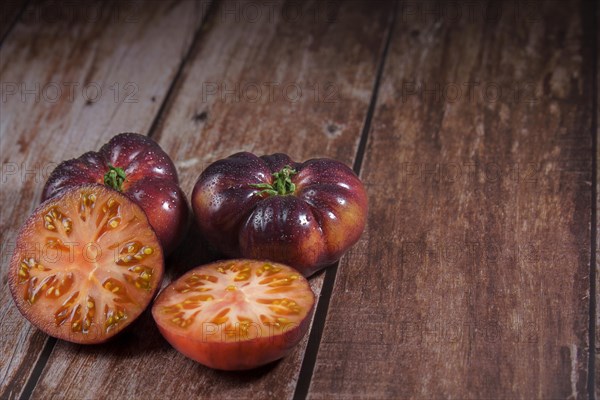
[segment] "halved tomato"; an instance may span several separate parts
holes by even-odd
[[[162,250],[157,237],[151,227],[143,210],[132,201],[115,191],[100,185],[86,185],[70,189],[40,205],[27,220],[18,235],[16,249],[11,260],[8,279],[12,296],[22,314],[37,327],[51,336],[77,343],[99,343],[107,340],[135,320],[150,303],[161,282],[164,268]]]
[[[314,304],[314,295],[307,281],[298,271],[286,265],[263,261],[238,259],[218,262],[198,267],[188,272],[161,292],[153,305],[152,312],[160,331],[169,343],[186,356],[212,368],[227,370],[240,370],[258,367],[283,357],[300,341],[307,331]]]

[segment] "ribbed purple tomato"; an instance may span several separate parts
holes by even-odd
[[[276,154],[259,157],[247,152],[241,152],[211,164],[198,178],[192,196],[192,205],[197,222],[203,234],[212,245],[227,256],[269,260],[290,265],[299,270],[304,276],[308,276],[340,259],[350,246],[357,242],[365,227],[367,212],[367,198],[364,186],[352,170],[343,163],[330,159],[313,159],[300,163],[294,162],[285,154]]]
[[[97,152],[87,152],[78,158],[65,161],[58,165],[50,175],[43,190],[42,201],[56,196],[70,188],[92,183],[104,184],[124,194],[136,203],[144,210],[151,225],[157,234],[165,254],[170,253],[180,242],[187,230],[189,217],[189,208],[185,195],[179,186],[176,168],[167,153],[163,151],[159,145],[147,136],[134,133],[122,133],[114,137]]]

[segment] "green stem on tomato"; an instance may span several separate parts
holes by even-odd
[[[281,169],[280,171],[273,173],[273,184],[266,183],[252,184],[251,186],[255,188],[264,189],[257,193],[260,195],[266,194],[270,196],[281,195],[281,196],[295,193],[296,185],[292,182],[291,177],[298,173],[289,165]]]
[[[126,176],[125,172],[122,168],[116,167],[109,165],[109,170],[104,176],[104,183],[108,186],[120,192],[122,189],[123,182],[126,180]]]

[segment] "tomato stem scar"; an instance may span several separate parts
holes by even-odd
[[[281,196],[295,193],[296,185],[292,182],[291,177],[298,173],[289,165],[283,168],[279,171],[272,174],[274,179],[272,184],[267,183],[251,184],[253,188],[264,189],[256,194],[261,195],[265,194],[270,196],[281,195]]]
[[[122,168],[116,167],[109,165],[109,170],[104,176],[104,183],[108,186],[120,192],[122,191],[122,183],[126,180],[126,176],[125,172]]]

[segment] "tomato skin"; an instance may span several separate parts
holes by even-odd
[[[179,186],[177,172],[172,161],[156,142],[146,136],[134,133],[122,133],[114,137],[97,152],[87,152],[78,158],[65,161],[58,165],[49,176],[42,193],[42,201],[56,196],[69,188],[91,183],[104,184],[104,178],[110,166],[122,168],[127,176],[121,187],[122,193],[140,205],[146,213],[149,220],[160,240],[165,254],[171,253],[181,241],[188,228],[190,211],[185,195]]]
[[[165,339],[176,349],[187,357],[211,368],[231,371],[252,369],[272,362],[288,355],[307,333],[315,306],[315,296],[306,279],[296,270],[286,265],[264,261],[243,259],[235,259],[214,262],[194,268],[163,289],[156,298],[152,307],[152,314],[159,330]],[[280,326],[269,325],[258,320],[257,315],[273,320],[273,315],[263,309],[252,308],[279,299],[294,300],[300,307],[297,312],[288,314],[284,309],[281,315],[289,319]],[[222,275],[222,268],[228,269],[232,265],[244,267],[249,266],[251,278],[228,279]],[[225,325],[229,323],[238,324],[238,316],[253,318],[251,325],[244,338],[239,328]],[[184,285],[195,276],[223,279],[223,281],[213,280],[214,286],[200,282],[195,288]],[[225,288],[228,293],[244,292],[243,300],[226,299],[215,288]],[[215,314],[224,309],[231,310],[233,317],[229,321],[214,322]],[[258,275],[257,268],[264,264],[278,270],[273,274]],[[196,309],[192,304],[199,294],[211,298]],[[178,320],[186,318],[185,313],[191,318],[190,325],[180,326],[173,324],[173,317]],[[241,312],[239,303],[253,311]],[[263,288],[256,291],[256,282]],[[276,277],[281,280],[265,282]],[[281,291],[287,286],[291,287],[289,291]],[[282,279],[294,275],[292,279]],[[279,284],[283,280],[287,282],[283,285]],[[237,289],[229,291],[235,285]],[[227,335],[233,331],[234,336]]]
[[[192,197],[192,205],[196,220],[203,234],[215,248],[229,257],[241,257],[272,260],[293,266],[305,276],[309,276],[321,269],[337,261],[360,237],[366,224],[367,208],[367,196],[363,184],[350,168],[336,160],[326,159],[312,159],[302,163],[293,162],[287,155],[281,153],[259,157],[247,152],[241,152],[213,163],[202,172],[195,185]],[[296,172],[290,179],[296,187],[292,194],[274,195],[266,194],[262,188],[253,186],[259,184],[274,184],[274,174],[288,165]]]
[[[177,350],[187,357],[211,368],[228,371],[247,370],[262,366],[287,356],[306,333],[309,327],[310,320],[306,319],[300,325],[288,330],[285,335],[274,336],[268,340],[254,340],[236,343],[221,343],[204,341],[199,338],[192,340],[188,337],[172,331],[157,323],[159,330],[165,339]]]
[[[185,194],[176,181],[171,181],[163,179],[151,178],[145,178],[133,183],[132,183],[124,194],[135,202],[146,212],[148,220],[159,238],[166,255],[174,250],[181,241],[186,233],[189,225],[189,208]]]

